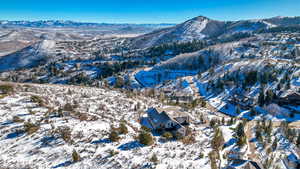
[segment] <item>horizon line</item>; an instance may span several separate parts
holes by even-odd
[[[212,20],[223,21],[227,22],[234,21],[254,20],[264,19],[279,18],[291,18],[300,17],[300,15],[298,16],[284,16],[280,15],[269,17],[251,18],[246,19],[228,20],[224,20],[216,19],[202,15],[197,15],[199,16],[192,17],[181,22],[170,23],[166,22],[161,22],[157,23],[151,22],[140,23],[134,22],[105,22],[89,21],[75,20],[77,19],[72,20],[68,19],[64,20],[60,19],[33,19],[23,20],[25,19],[18,20],[0,19],[0,22],[6,21],[11,22],[20,22],[24,21],[28,22],[32,22],[45,21],[43,22],[52,21],[57,21],[68,22],[92,24],[108,24],[115,25],[122,24],[127,25],[125,24],[132,25],[148,25],[146,24],[153,25],[161,25],[159,24],[174,25],[179,24],[191,19],[193,19],[199,17],[205,17]]]

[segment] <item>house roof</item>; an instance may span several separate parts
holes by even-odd
[[[289,161],[298,162],[298,160],[297,156],[293,153],[292,153],[288,155],[287,158]]]
[[[172,95],[176,97],[191,97],[193,96],[189,93],[181,91],[175,91],[177,92],[173,92]]]
[[[150,118],[153,123],[155,123],[155,125],[161,124],[169,120],[170,120],[170,118],[165,112],[161,112],[159,111],[155,108],[151,108],[147,110],[148,117]]]
[[[288,98],[293,98],[297,99],[300,98],[300,93],[294,92],[290,93],[284,93],[279,97],[284,98],[290,99]]]
[[[173,119],[179,117],[189,117],[189,114],[180,110],[178,107],[170,106],[162,108],[151,108],[146,111],[148,115],[148,116],[152,121],[153,122],[157,125],[158,124],[163,123],[171,119]]]
[[[169,117],[173,118],[180,117],[184,117],[189,116],[189,114],[185,112],[181,111],[179,107],[172,106],[168,106],[168,107],[161,108],[157,108],[157,111],[160,112],[165,112]]]

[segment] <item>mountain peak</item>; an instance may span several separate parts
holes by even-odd
[[[204,20],[211,20],[209,18],[201,15],[196,17],[195,17],[192,19],[191,20],[203,21]]]

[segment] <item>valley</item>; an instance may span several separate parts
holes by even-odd
[[[300,17],[277,17],[262,19],[231,21],[221,21],[199,16],[179,24],[101,24],[54,21],[26,22],[0,21],[0,165],[4,168],[194,168],[230,169],[234,168],[287,169],[298,168],[300,164],[300,38]],[[149,110],[165,110],[152,115]],[[174,117],[172,112],[176,115],[185,113],[186,117]],[[185,123],[179,122],[181,118],[190,119]]]

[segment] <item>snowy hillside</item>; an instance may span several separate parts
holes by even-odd
[[[1,128],[0,151],[0,160],[1,166],[20,168],[28,166],[33,168],[129,168],[147,166],[152,166],[153,164],[149,159],[155,153],[159,159],[158,168],[175,168],[179,167],[184,168],[188,168],[209,167],[207,156],[202,159],[198,158],[200,153],[208,154],[209,150],[209,138],[211,135],[211,129],[205,129],[200,126],[193,126],[194,130],[202,132],[195,132],[196,143],[191,145],[186,145],[178,141],[162,142],[157,135],[155,144],[149,147],[145,147],[136,141],[135,138],[140,127],[138,119],[140,112],[152,106],[157,106],[162,105],[155,100],[140,96],[128,97],[125,93],[104,89],[88,88],[67,86],[15,84],[15,93],[9,96],[5,96],[0,99]],[[120,142],[111,142],[108,138],[108,134],[112,125],[117,127],[121,121],[125,121],[128,128],[129,133],[121,136]],[[80,154],[82,161],[73,164],[71,155],[74,149]],[[32,127],[27,133],[23,131],[25,124],[30,124],[38,128]],[[203,113],[208,111],[202,108]]]
[[[219,34],[223,33],[225,24],[224,22],[217,21],[204,17],[200,16],[195,18],[194,18],[176,26],[155,31],[149,34],[143,35],[139,37],[132,39],[132,42],[135,47],[142,48],[144,48],[162,44],[163,43],[169,43],[179,41],[185,41],[198,40],[206,38],[208,38],[219,35]]]
[[[284,102],[284,100],[294,94],[296,94],[300,91],[300,87],[298,83],[300,66],[299,64],[295,64],[284,60],[281,61],[272,59],[252,59],[248,60],[244,60],[239,62],[231,62],[222,66],[218,66],[214,71],[210,70],[201,74],[198,82],[196,82],[201,94],[211,102],[216,108],[225,113],[232,114],[236,116],[243,116],[247,118],[256,118],[256,115],[260,116],[269,116],[271,118],[275,117],[275,119],[280,120],[295,121],[299,120],[299,103],[296,101]],[[238,106],[241,114],[235,114]]]
[[[254,133],[257,128],[254,121],[247,123],[232,118],[199,105],[192,109],[186,111],[193,117],[190,125],[191,135],[181,140],[172,139],[168,140],[158,133],[153,132],[154,144],[146,146],[138,142],[137,136],[141,129],[139,119],[148,108],[153,106],[170,107],[154,98],[146,98],[144,94],[123,92],[106,89],[56,85],[20,84],[13,84],[13,93],[7,83],[1,83],[0,87],[10,92],[1,96],[0,103],[0,130],[1,134],[0,141],[0,163],[2,167],[17,168],[136,168],[212,168],[218,164],[222,167],[244,168],[252,163],[262,166],[268,165],[269,158],[264,158],[267,148],[262,147],[261,141],[249,142],[256,137]],[[272,160],[271,167],[283,167],[286,158],[295,154],[297,159],[298,153],[294,144],[289,142],[285,136],[277,129],[280,124],[274,123],[274,130],[264,132],[273,132],[274,136],[270,137],[271,141],[278,139],[277,146],[272,151]],[[124,123],[128,131],[119,135],[118,141],[112,141],[109,134],[113,128],[117,128]],[[246,140],[242,142],[239,141],[239,130],[246,135]],[[220,156],[211,156],[218,152]],[[245,127],[240,128],[243,122]],[[268,137],[263,135],[262,140]],[[299,125],[295,123],[290,125]]]
[[[252,33],[257,31],[268,30],[269,28],[280,27],[292,26],[299,25],[300,21],[299,17],[278,17],[266,19],[251,20],[231,21],[221,21],[213,20],[203,16],[199,16],[189,20],[185,22],[172,27],[159,30],[132,39],[133,46],[137,48],[145,48],[166,43],[180,42],[196,40],[204,40],[202,39],[210,40],[214,40],[218,39],[222,40],[227,38],[231,36],[238,36],[243,33]]]
[[[0,58],[0,72],[5,71],[18,69],[23,68],[28,68],[39,65],[42,62],[46,62],[46,61],[53,51],[53,49],[55,46],[55,41],[45,40],[44,41],[38,42],[29,46],[26,47],[12,54],[4,56]]]
[[[156,168],[160,169],[191,168],[232,169],[265,168],[300,168],[300,25],[299,17],[279,17],[264,19],[233,21],[218,21],[200,16],[175,26],[159,29],[145,35],[145,28],[154,29],[154,25],[109,25],[92,28],[85,27],[94,25],[56,21],[42,22],[41,28],[34,25],[39,23],[23,22],[9,23],[0,21],[1,25],[10,24],[15,26],[0,28],[0,96],[0,168],[112,168]],[[66,24],[77,28],[60,26]]]

